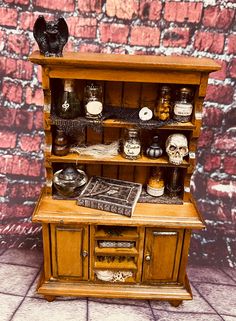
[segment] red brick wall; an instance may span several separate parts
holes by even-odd
[[[195,233],[192,242],[191,257],[194,261],[204,259],[206,263],[233,265],[235,261],[233,254],[235,250],[235,205],[236,184],[235,180],[236,168],[235,148],[236,144],[235,121],[236,40],[235,0],[162,1],[157,0],[4,0],[0,10],[0,56],[1,88],[0,109],[1,113],[0,134],[0,246],[25,246],[34,247],[40,245],[40,227],[31,224],[30,219],[37,196],[44,181],[43,157],[42,148],[44,136],[42,126],[42,93],[38,79],[40,75],[38,68],[27,61],[28,54],[37,47],[32,35],[33,24],[39,14],[45,15],[47,19],[52,19],[59,14],[64,16],[69,26],[70,36],[67,50],[130,54],[169,55],[174,53],[199,57],[203,56],[216,59],[222,66],[221,71],[211,74],[204,109],[203,125],[198,154],[198,165],[192,181],[192,189],[207,223],[207,231]]]

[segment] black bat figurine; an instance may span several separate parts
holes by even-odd
[[[48,57],[52,56],[56,56],[58,57],[62,56],[63,47],[64,47],[68,40],[69,35],[68,28],[66,21],[61,17],[55,21],[46,22],[44,17],[40,15],[35,22],[33,30],[33,34],[38,44],[40,51],[40,53]]]

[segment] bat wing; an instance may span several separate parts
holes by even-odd
[[[43,16],[41,15],[40,15],[35,22],[33,29],[33,34],[38,44],[41,53],[45,53],[48,49],[46,34],[45,32],[47,27],[46,26],[46,22]]]
[[[64,18],[62,17],[61,16],[58,20],[58,29],[60,37],[60,44],[62,47],[67,43],[69,35],[68,27],[66,22]]]

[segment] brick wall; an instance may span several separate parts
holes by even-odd
[[[212,74],[210,80],[204,107],[203,125],[198,154],[198,165],[192,181],[192,189],[200,208],[206,219],[207,231],[195,233],[192,241],[191,260],[203,260],[207,263],[232,265],[236,262],[233,253],[235,249],[235,205],[236,184],[235,180],[236,168],[235,148],[236,144],[235,125],[235,114],[236,40],[235,0],[162,1],[156,0],[3,0],[0,10],[0,56],[1,88],[0,109],[1,113],[0,136],[0,245],[9,247],[18,246],[36,247],[41,245],[40,226],[30,224],[30,219],[37,196],[44,181],[43,156],[42,150],[44,137],[42,127],[42,93],[38,80],[41,76],[38,68],[27,61],[28,54],[37,48],[32,35],[33,24],[39,14],[43,14],[48,19],[52,19],[60,14],[64,16],[69,26],[70,34],[67,50],[130,54],[166,55],[177,54],[214,58],[222,65],[222,69]]]

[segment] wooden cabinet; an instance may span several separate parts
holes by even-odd
[[[43,227],[44,267],[41,281],[37,290],[49,300],[60,295],[91,296],[96,297],[148,299],[165,299],[177,306],[182,300],[192,298],[186,272],[187,259],[192,229],[201,229],[205,226],[190,194],[190,181],[195,165],[195,153],[201,125],[202,105],[206,91],[209,72],[218,70],[219,66],[213,60],[181,57],[164,57],[71,53],[65,53],[63,57],[45,57],[36,52],[29,57],[31,61],[42,66],[42,85],[44,93],[45,162],[46,174],[46,183],[33,214],[33,221],[41,223]],[[66,128],[68,134],[85,144],[108,143],[118,140],[122,137],[124,129],[140,126],[134,119],[108,117],[99,123],[99,128],[94,128],[96,122],[87,123],[84,127],[84,118],[80,116],[77,120],[60,119],[57,114],[58,98],[62,92],[62,79],[74,79],[77,96],[83,103],[83,95],[86,81],[97,81],[103,87],[103,104],[109,112],[124,108],[129,111],[145,106],[154,109],[162,85],[169,85],[173,93],[180,87],[187,86],[194,92],[193,103],[193,112],[190,121],[186,123],[168,122],[155,125],[150,129],[144,126],[140,129],[143,152],[154,135],[158,135],[164,150],[166,140],[170,134],[177,133],[184,134],[188,141],[189,154],[180,165],[171,164],[166,153],[156,159],[147,158],[144,151],[139,159],[132,160],[126,159],[120,154],[111,158],[106,156],[99,158],[71,153],[65,156],[54,155],[52,147],[56,126]],[[180,190],[178,196],[174,198],[166,193],[163,197],[150,201],[140,198],[131,217],[80,206],[72,199],[60,199],[53,186],[53,174],[68,164],[73,164],[84,169],[89,177],[95,175],[142,183],[144,195],[152,167],[162,168],[168,184],[168,176],[178,167]],[[81,132],[72,132],[79,127]]]
[[[51,242],[52,264],[52,276],[55,278],[59,278],[63,279],[70,278],[75,278],[79,280],[88,280],[88,257],[89,253],[88,242],[88,226],[63,226],[51,224]]]
[[[162,230],[154,228],[146,228],[145,244],[144,253],[143,276],[143,282],[177,282],[182,249],[183,239],[183,230]]]

